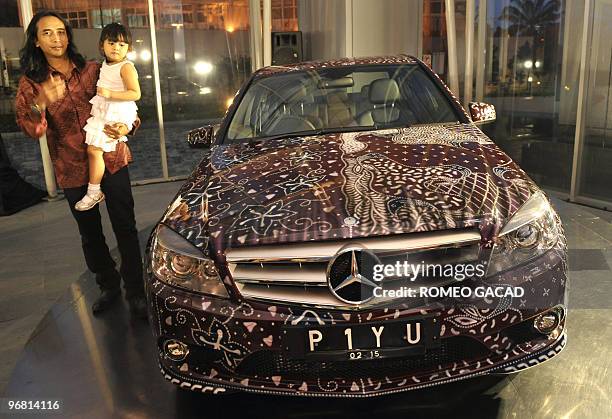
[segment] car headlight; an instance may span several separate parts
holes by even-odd
[[[545,196],[542,192],[537,192],[521,207],[500,232],[490,260],[487,276],[491,276],[507,270],[527,263],[543,254],[554,247],[561,233],[556,219],[556,215]]]
[[[198,249],[177,233],[167,227],[160,225],[157,230],[152,243],[151,260],[151,267],[156,277],[166,284],[201,293],[211,294],[221,297],[228,297],[227,291],[220,278],[213,260],[204,256]]]

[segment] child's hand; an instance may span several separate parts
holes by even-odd
[[[111,98],[111,92],[109,89],[102,87],[97,87],[97,95],[101,96],[105,98]]]

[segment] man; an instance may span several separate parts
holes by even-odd
[[[91,105],[89,101],[96,93],[96,86],[100,65],[94,62],[87,62],[77,51],[72,39],[72,29],[66,21],[55,12],[45,11],[36,14],[27,28],[25,45],[20,52],[20,62],[25,75],[21,78],[16,98],[16,112],[17,122],[24,132],[35,139],[46,133],[48,146],[58,182],[62,188],[73,216],[78,225],[87,266],[95,274],[101,293],[92,306],[93,313],[97,314],[109,308],[121,295],[120,280],[122,276],[130,310],[134,316],[146,319],[146,305],[142,269],[142,261],[134,214],[134,206],[128,169],[131,154],[126,143],[119,143],[114,152],[104,154],[106,170],[101,186],[106,196],[107,209],[117,241],[121,259],[120,275],[116,270],[103,234],[99,206],[87,211],[79,212],[74,209],[74,205],[86,192],[88,180],[87,152],[82,129],[90,115]],[[112,138],[118,138],[129,133],[126,124],[116,123],[105,126],[105,133]]]

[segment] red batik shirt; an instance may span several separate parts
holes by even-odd
[[[91,107],[89,101],[96,93],[96,85],[99,74],[100,64],[95,62],[87,62],[84,68],[80,70],[74,66],[68,78],[58,72],[50,70],[54,77],[61,77],[67,87],[65,97],[49,105],[41,118],[30,109],[43,86],[24,76],[20,80],[16,100],[16,122],[26,134],[36,139],[46,132],[48,146],[58,184],[63,188],[73,188],[88,184],[88,161],[84,127],[90,115]],[[104,159],[107,171],[113,173],[125,166],[131,161],[131,153],[125,142],[119,142],[115,151],[104,153]]]

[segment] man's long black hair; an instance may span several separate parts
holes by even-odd
[[[68,21],[54,11],[44,10],[35,14],[27,28],[25,43],[23,47],[20,51],[20,65],[26,76],[36,82],[41,83],[48,78],[49,68],[48,63],[41,49],[36,46],[37,36],[37,23],[44,17],[52,16],[57,18],[62,21],[65,27],[68,40],[67,54],[69,59],[73,62],[78,69],[82,69],[86,63],[85,59],[78,51],[73,41],[73,31]]]

